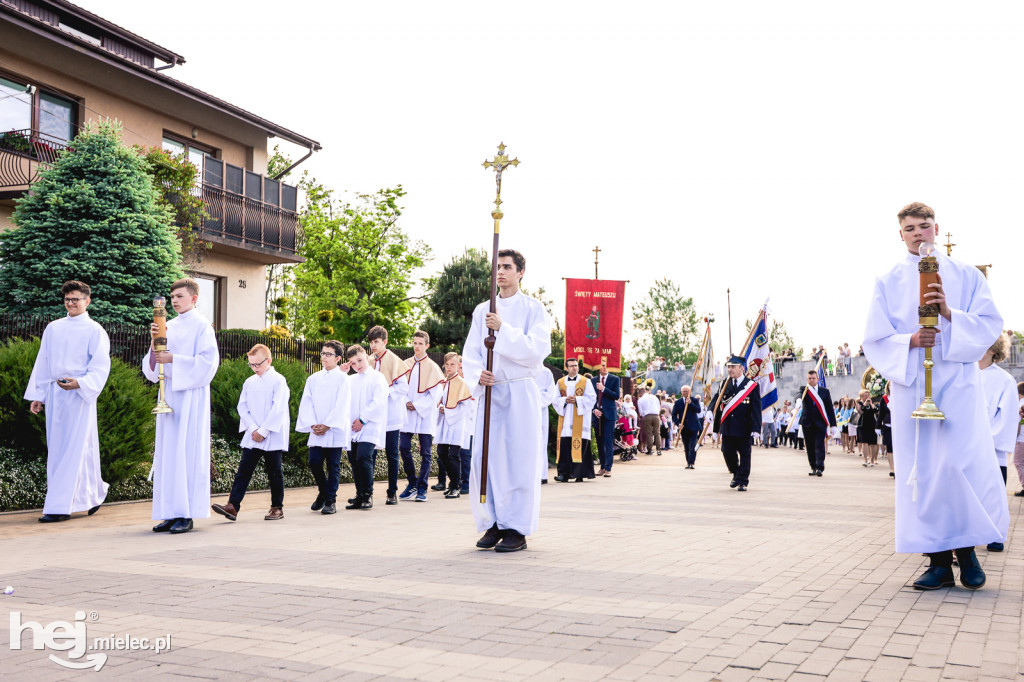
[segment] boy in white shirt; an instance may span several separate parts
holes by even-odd
[[[339,366],[344,354],[344,347],[339,341],[331,340],[324,343],[321,353],[321,362],[323,369],[310,376],[306,381],[296,423],[296,431],[310,434],[307,442],[309,447],[309,465],[320,492],[310,509],[325,514],[336,514],[336,498],[340,477],[340,464],[342,453],[350,447],[351,433],[350,392],[348,378]]]
[[[372,498],[376,456],[376,450],[385,446],[388,412],[388,383],[382,374],[371,367],[365,350],[360,344],[348,348],[347,355],[350,367],[357,373],[349,377],[351,396],[351,427],[352,431],[350,457],[356,488],[356,496],[345,509],[370,510],[373,505]]]
[[[272,353],[265,344],[255,344],[247,354],[248,363],[254,374],[244,382],[237,407],[240,422],[239,431],[244,434],[241,441],[242,455],[227,504],[212,504],[213,511],[232,521],[236,520],[243,499],[256,466],[262,456],[271,491],[271,507],[264,520],[279,520],[283,518],[283,506],[284,484],[281,460],[289,445],[290,423],[289,401],[290,391],[286,381],[272,366]]]
[[[405,363],[409,368],[405,421],[400,435],[399,448],[408,483],[406,488],[399,496],[399,500],[408,500],[414,497],[417,502],[426,502],[429,476],[432,460],[431,450],[437,427],[437,403],[440,397],[444,375],[440,368],[427,354],[430,343],[428,332],[417,330],[413,336],[414,357],[406,359]],[[411,452],[413,435],[418,436],[421,460],[418,475]]]

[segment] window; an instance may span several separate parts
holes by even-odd
[[[77,103],[72,100],[40,89],[32,85],[0,77],[0,133],[17,130],[22,131],[33,130],[47,140],[62,142],[69,142],[76,135],[78,112]]]
[[[176,157],[186,154],[189,161],[198,168],[197,181],[196,187],[201,186],[205,168],[205,157],[216,158],[213,150],[209,148],[199,145],[193,142],[187,142],[174,138],[164,136],[162,142],[162,148]]]

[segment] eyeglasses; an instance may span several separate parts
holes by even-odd
[[[87,299],[83,297],[66,297],[63,299],[66,304],[77,304]]]
[[[265,359],[257,363],[248,363],[250,367],[254,370],[258,369],[261,365],[269,359],[270,358],[265,358]]]
[[[338,354],[331,352],[321,352],[320,355],[321,357],[325,357],[338,356]]]

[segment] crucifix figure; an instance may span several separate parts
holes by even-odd
[[[593,250],[595,254],[595,279],[598,279],[598,257],[600,250],[597,245]]]
[[[493,168],[496,172],[496,198],[494,203],[496,208],[492,215],[496,219],[500,219],[502,215],[500,210],[500,206],[502,202],[500,197],[501,189],[501,180],[503,171],[510,166],[518,166],[519,162],[518,158],[510,160],[504,152],[506,147],[502,142],[498,147],[498,153],[492,161],[484,161],[482,165],[486,169]]]
[[[956,244],[951,242],[951,233],[947,232],[945,236],[947,237],[947,242],[945,246],[947,250],[947,256],[951,256],[952,247],[956,246]]]

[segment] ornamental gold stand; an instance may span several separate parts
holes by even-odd
[[[166,303],[164,297],[156,297],[153,302],[153,320],[158,328],[158,334],[153,341],[153,350],[157,352],[167,351],[166,324]],[[165,386],[164,367],[163,363],[159,363],[158,388],[158,401],[151,413],[156,414],[170,414],[174,411],[165,400]]]

